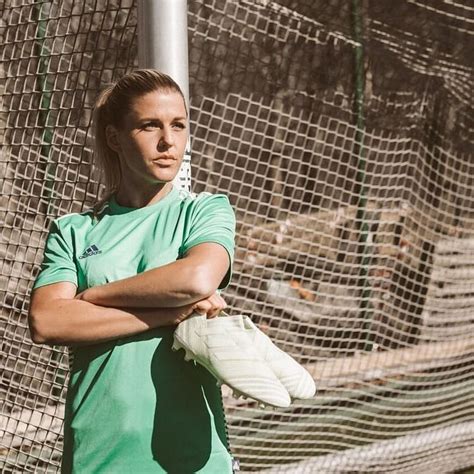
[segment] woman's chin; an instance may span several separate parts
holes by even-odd
[[[161,172],[159,173],[154,173],[154,176],[157,181],[161,183],[165,183],[170,182],[174,180],[178,173],[178,171],[176,170],[168,170],[170,171],[161,170]]]
[[[179,171],[179,167],[177,167],[175,163],[168,165],[157,163],[154,167],[152,171],[155,177],[166,181],[173,180]]]

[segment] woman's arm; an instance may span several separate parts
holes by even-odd
[[[221,244],[207,242],[193,246],[183,258],[171,263],[142,273],[138,275],[87,289],[81,295],[83,300],[97,305],[141,308],[152,307],[176,307],[190,304],[209,297],[214,294],[228,271],[230,263],[229,255]]]
[[[217,295],[199,302],[178,307],[168,308],[127,308],[99,306],[73,297],[76,293],[76,285],[70,282],[60,282],[37,288],[33,291],[30,302],[29,323],[32,340],[37,343],[44,344],[67,345],[80,345],[97,343],[141,333],[155,327],[178,324],[194,311],[205,313],[210,317],[216,316],[225,306],[225,302]]]

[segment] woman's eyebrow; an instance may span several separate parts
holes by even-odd
[[[151,117],[139,117],[138,120],[141,121],[156,121],[161,122],[161,120],[160,118],[149,116]],[[188,119],[184,116],[173,117],[172,121],[180,120],[184,120]]]

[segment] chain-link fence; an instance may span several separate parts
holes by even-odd
[[[474,282],[474,163],[469,146],[472,141],[472,7],[466,2],[299,0],[189,0],[189,28],[193,190],[228,193],[239,219],[234,281],[224,294],[233,311],[247,313],[282,347],[308,368],[318,382],[318,397],[272,412],[259,410],[254,403],[224,395],[232,448],[244,471],[272,469],[277,472],[449,472],[471,465],[474,448],[473,358]],[[68,365],[67,350],[31,344],[26,319],[31,284],[39,268],[45,237],[52,219],[64,213],[79,212],[93,204],[99,190],[92,164],[89,130],[91,108],[100,87],[136,67],[136,5],[130,0],[99,2],[8,0],[0,7],[2,51],[0,65],[2,103],[0,119],[1,171],[2,266],[0,293],[2,300],[2,395],[0,464],[4,472],[55,471],[59,466],[64,399]]]

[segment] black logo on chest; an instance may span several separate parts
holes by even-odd
[[[102,252],[96,245],[92,245],[88,247],[79,258],[79,259],[83,259],[94,255],[101,254]]]

